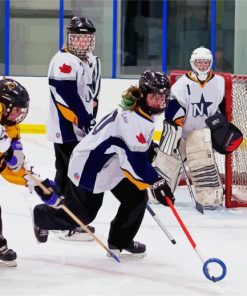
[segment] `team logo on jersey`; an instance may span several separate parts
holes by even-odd
[[[136,137],[139,143],[140,142],[142,144],[143,144],[147,143],[142,133],[138,134],[140,135],[136,135]]]
[[[80,178],[80,177],[79,173],[75,173],[74,175],[74,179],[77,180],[81,179]]]
[[[194,117],[201,116],[205,115],[208,116],[208,110],[207,108],[212,104],[214,103],[210,102],[206,102],[202,93],[201,99],[199,103],[191,103],[192,105],[192,114]]]
[[[59,66],[60,71],[63,73],[67,74],[71,73],[72,69],[73,68],[69,65],[66,65],[65,63],[61,66]]]

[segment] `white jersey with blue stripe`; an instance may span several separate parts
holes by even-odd
[[[93,100],[97,98],[100,89],[101,69],[100,60],[95,56],[92,53],[88,54],[88,60],[84,61],[74,55],[63,49],[56,54],[51,60],[48,73],[50,92],[50,102],[49,115],[47,127],[47,136],[50,141],[57,143],[63,143],[77,141],[81,140],[85,136],[84,127],[89,125],[90,122],[93,118]]]
[[[159,179],[157,173],[147,158],[147,151],[150,145],[152,139],[154,128],[154,124],[152,118],[145,113],[140,109],[136,111],[121,111],[116,109],[101,120],[86,137],[85,136],[75,148],[72,154],[69,165],[68,175],[74,184],[95,193],[103,192],[114,188],[125,176],[141,190],[145,189]]]
[[[176,82],[171,88],[171,99],[165,113],[166,120],[167,119],[174,122],[179,122],[180,118],[183,125],[183,137],[186,138],[189,132],[194,129],[201,129],[206,127],[205,119],[213,115],[217,112],[219,112],[219,106],[224,98],[225,90],[225,82],[223,77],[210,73],[206,81],[202,82],[197,79],[193,76],[193,72],[188,72],[176,81]]]

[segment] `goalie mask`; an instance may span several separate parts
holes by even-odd
[[[28,112],[29,104],[30,99],[27,91],[21,84],[16,81],[12,79],[4,79],[0,81],[0,103],[2,108],[2,115],[0,112],[1,124],[3,125],[12,126],[21,122],[24,120]]]
[[[162,72],[157,72],[150,70],[146,70],[141,76],[139,80],[139,86],[142,91],[143,95],[143,100],[140,100],[140,105],[143,110],[151,115],[160,114],[164,111],[168,103],[170,92],[170,83],[168,78],[166,74]]]
[[[199,47],[193,51],[191,56],[190,63],[192,68],[199,80],[204,81],[206,80],[211,69],[213,61],[213,57],[211,51],[208,49],[203,47]]]
[[[95,34],[96,30],[93,24],[89,19],[85,18],[80,18],[76,16],[71,19],[71,20],[67,28],[67,38],[68,48],[71,53],[79,57],[80,58],[86,58],[88,53],[92,52],[94,50],[95,44]]]

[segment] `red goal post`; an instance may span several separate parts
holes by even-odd
[[[247,207],[247,75],[239,75],[220,72],[215,73],[225,78],[225,114],[229,121],[233,122],[242,132],[244,136],[243,142],[239,148],[231,154],[225,156],[215,153],[216,160],[225,190],[225,205],[227,208],[238,207]],[[172,70],[170,74],[170,81],[173,85],[179,77],[188,72],[183,70]]]

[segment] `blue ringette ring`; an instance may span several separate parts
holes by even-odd
[[[206,278],[214,282],[220,281],[221,280],[226,276],[227,270],[225,263],[221,260],[217,258],[210,258],[204,263],[203,268],[204,276],[205,274]],[[222,274],[218,277],[211,276],[209,273],[208,266],[211,263],[216,263],[220,265],[222,269]]]

